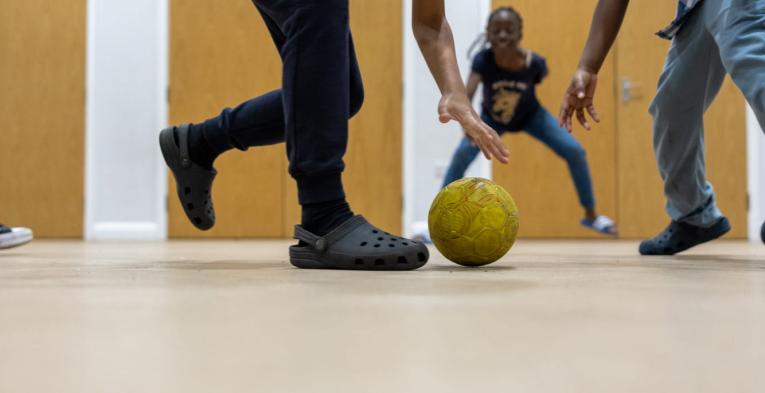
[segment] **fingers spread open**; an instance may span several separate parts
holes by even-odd
[[[600,122],[600,118],[594,106],[595,105],[590,104],[592,105],[587,106],[587,110],[589,114],[595,122]]]
[[[486,146],[484,141],[481,140],[481,138],[476,138],[476,140],[481,151],[484,156],[487,160],[491,160],[491,155],[489,150]]]
[[[486,125],[483,125],[486,131],[489,138],[490,143],[494,150],[494,155],[500,162],[504,163],[508,163],[509,152],[507,148],[504,144],[501,138],[497,132]]]
[[[565,121],[565,115],[567,108],[567,107],[566,102],[562,103],[560,109],[559,108],[558,122],[560,127],[564,127]]]
[[[560,126],[567,129],[571,133],[571,120],[573,108],[568,102],[563,102],[559,116]]]
[[[587,130],[591,130],[591,128],[587,120],[583,109],[579,108],[576,112],[578,122]]]

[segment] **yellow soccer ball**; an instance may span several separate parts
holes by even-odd
[[[510,194],[499,185],[489,180],[478,178],[467,178],[451,183],[438,194],[431,205],[428,220],[430,235],[437,249],[448,259],[463,266],[482,266],[495,262],[506,254],[514,244],[519,228],[518,209]]]

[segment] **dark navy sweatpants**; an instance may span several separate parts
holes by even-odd
[[[297,181],[300,204],[316,203],[345,198],[340,175],[344,169],[343,159],[348,141],[348,119],[361,109],[364,94],[362,81],[350,32],[348,0],[252,0],[266,23],[283,62],[282,88],[247,101],[232,109],[227,107],[220,115],[201,124],[204,137],[213,149],[220,152],[234,148],[245,150],[250,147],[269,145],[286,142],[290,175]]]

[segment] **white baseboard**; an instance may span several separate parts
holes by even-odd
[[[86,234],[86,240],[127,240],[131,241],[142,240],[150,241],[155,240],[166,240],[166,230],[156,223],[152,222],[101,222],[99,223],[94,223],[88,230]]]

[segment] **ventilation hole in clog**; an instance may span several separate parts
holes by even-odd
[[[189,187],[185,187],[184,192],[185,195],[189,195],[191,192],[191,188]]]
[[[199,217],[194,217],[194,221],[196,225],[201,225],[202,221],[203,220]]]
[[[399,239],[396,238],[391,238],[391,241],[395,242]]]
[[[382,237],[378,237],[377,239],[378,241],[382,241],[385,239]]]
[[[375,261],[375,265],[380,266],[380,265],[384,265],[385,263],[386,262],[382,259],[378,259],[376,260]]]
[[[405,256],[399,256],[398,259],[398,263],[401,264],[407,264],[408,262]]]
[[[395,246],[395,244],[389,244],[390,249],[391,248],[394,248]]]
[[[378,248],[382,245],[378,244],[375,244],[374,247],[376,248]]]
[[[372,233],[376,234],[380,232],[376,230],[374,230],[373,229]]]
[[[419,262],[423,262],[427,260],[427,258],[425,254],[423,253],[419,253],[417,254]]]
[[[406,242],[403,242],[402,244],[403,246],[407,246],[410,245]]]
[[[363,265],[363,260],[361,259],[355,259],[355,265]]]
[[[367,242],[363,242],[359,245],[362,247],[366,246],[368,243]]]
[[[188,210],[194,210],[194,205],[191,203],[187,203],[187,205],[186,205]]]

